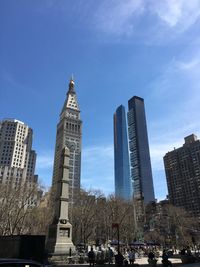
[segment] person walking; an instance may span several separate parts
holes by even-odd
[[[108,249],[108,259],[109,267],[111,263],[112,265],[113,259],[114,254],[111,248],[109,246]]]
[[[133,249],[131,249],[130,251],[129,249],[128,256],[130,265],[133,265],[135,260],[135,253]]]
[[[95,262],[95,254],[93,250],[93,248],[91,248],[91,249],[88,253],[89,266],[92,267],[90,266],[94,266]]]
[[[117,252],[119,253],[115,255],[115,261],[116,267],[122,267],[123,265],[124,258],[120,251]]]
[[[148,255],[148,262],[151,267],[156,267],[157,262],[157,258],[156,260],[155,255],[153,251],[150,251]]]
[[[163,250],[162,259],[162,261],[163,267],[171,267],[172,265],[171,261],[169,261],[168,257],[169,259],[169,257],[166,250]]]

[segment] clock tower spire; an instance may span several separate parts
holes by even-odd
[[[69,180],[69,201],[71,205],[76,201],[77,195],[80,189],[81,155],[81,151],[82,129],[82,122],[80,118],[80,109],[78,103],[77,96],[75,90],[75,83],[72,77],[70,78],[68,89],[65,101],[62,109],[60,115],[60,119],[57,125],[56,145],[55,150],[54,162],[53,177],[53,187],[57,180],[59,176],[61,156],[63,148],[67,147],[70,151]]]
[[[72,78],[70,80],[67,93],[67,96],[62,109],[60,116],[62,116],[65,111],[69,109],[73,110],[77,110],[75,111],[80,112],[79,106],[78,103],[76,94],[75,89],[75,83],[73,79],[73,75]]]

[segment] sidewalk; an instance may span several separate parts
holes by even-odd
[[[182,263],[180,258],[169,258],[169,259],[172,263],[172,267],[200,267],[200,262],[195,263],[185,264]],[[141,258],[136,258],[135,262],[133,263],[138,264],[139,264],[139,267],[150,267],[150,265],[148,263],[148,257],[143,257]],[[57,264],[53,265],[53,264],[50,266],[65,267],[89,267],[89,264],[83,263],[85,264]],[[161,260],[162,262],[162,258],[160,256],[157,262],[157,267],[161,267],[163,266]],[[102,265],[96,265],[95,263],[95,267],[109,267],[109,265],[108,264]],[[115,267],[115,264],[111,264],[110,267]]]
[[[172,267],[200,267],[200,263],[183,264],[182,265],[181,261],[177,262],[172,261],[173,263],[172,262]],[[55,265],[51,265],[49,266],[66,267],[89,267],[89,264],[60,264],[62,265],[59,264]],[[151,266],[147,263],[148,262],[144,260],[144,261],[139,259],[134,263],[139,264],[139,267],[147,267]],[[161,262],[159,261],[157,265],[157,267],[161,267],[163,266]],[[99,266],[101,265],[96,265],[94,266],[103,267],[107,266],[109,265],[105,265]],[[114,266],[116,265],[112,265],[110,266]]]
[[[148,263],[148,257],[142,257],[140,258],[136,258],[135,263],[141,265],[147,265]],[[169,258],[169,259],[172,263],[173,264],[180,264],[182,263],[180,258]],[[157,265],[162,264],[162,259],[163,258],[159,257],[157,263]]]
[[[168,259],[172,262],[172,266],[177,267],[175,266],[179,267],[177,266],[184,267],[200,267],[200,262],[195,263],[185,264],[182,263],[180,258],[170,258]],[[149,266],[148,262],[148,258],[147,257],[143,257],[141,258],[137,258],[136,257],[135,264],[139,264],[140,266],[140,267],[144,266],[147,267]],[[157,265],[158,267],[162,266],[162,260],[161,256],[158,260]]]

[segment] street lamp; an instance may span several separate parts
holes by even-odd
[[[112,228],[116,228],[117,230],[117,243],[118,241],[117,245],[118,249],[118,254],[120,251],[120,247],[119,234],[119,224],[117,223],[112,223]]]

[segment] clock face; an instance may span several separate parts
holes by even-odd
[[[77,119],[78,118],[77,115],[69,112],[66,112],[67,117],[74,119]]]
[[[70,151],[74,151],[76,149],[76,145],[75,142],[66,141],[65,144],[69,149]]]
[[[75,143],[71,143],[70,146],[70,150],[75,150]]]
[[[70,142],[66,141],[65,142],[65,147],[66,145],[69,149],[70,145]]]
[[[73,142],[71,142],[69,146],[70,151],[74,151],[76,148],[76,144]]]

